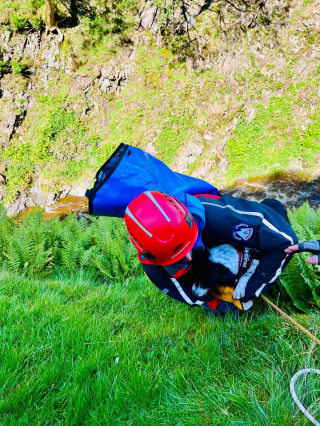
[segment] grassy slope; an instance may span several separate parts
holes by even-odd
[[[15,425],[151,425],[244,425],[307,425],[309,421],[298,412],[289,393],[289,379],[300,368],[318,366],[320,353],[318,346],[263,305],[249,313],[241,314],[239,318],[207,318],[201,308],[190,308],[169,299],[161,293],[144,277],[129,280],[122,284],[92,283],[91,278],[82,273],[70,277],[56,275],[44,280],[28,279],[1,270],[0,309],[1,326],[0,337],[0,424],[4,426]],[[298,388],[307,406],[313,403],[313,413],[320,414],[315,402],[319,395],[319,379],[314,378],[306,388]],[[311,316],[294,315],[296,319],[319,334],[319,315]]]
[[[160,158],[169,164],[173,162],[176,156],[183,152],[190,140],[204,146],[204,152],[200,160],[189,171],[196,169],[205,158],[211,160],[211,170],[219,172],[219,157],[214,150],[223,138],[228,138],[225,154],[230,162],[226,177],[232,179],[284,171],[293,166],[297,166],[307,174],[315,171],[319,159],[320,117],[318,88],[320,79],[318,70],[319,58],[307,63],[308,72],[301,78],[295,65],[312,46],[312,39],[309,44],[305,42],[305,34],[299,33],[300,40],[306,47],[295,57],[287,56],[281,64],[274,66],[274,58],[284,49],[284,44],[278,49],[264,49],[264,60],[252,60],[243,66],[241,62],[250,57],[250,39],[243,39],[233,47],[236,51],[241,49],[241,44],[246,45],[240,59],[241,67],[235,60],[231,63],[235,68],[231,73],[223,71],[218,67],[197,73],[186,68],[185,64],[174,64],[174,58],[167,49],[160,49],[153,45],[151,39],[149,45],[140,47],[136,63],[138,64],[135,78],[112,105],[110,111],[110,135],[107,139],[114,142],[125,140],[134,145],[143,146],[152,141]],[[214,141],[208,143],[203,138],[204,134],[210,132]],[[262,40],[268,36],[257,32],[256,36]],[[302,129],[304,122],[309,119],[307,129]],[[254,117],[247,118],[252,112]]]
[[[225,32],[219,32],[217,18],[213,12],[201,15],[191,36],[201,39],[203,56],[210,59],[213,68],[193,70],[191,66],[177,60],[176,51],[182,48],[169,41],[167,47],[159,46],[152,34],[145,32],[141,43],[141,33],[133,30],[133,23],[127,25],[123,33],[111,34],[99,26],[102,22],[90,23],[85,19],[79,27],[67,29],[59,56],[65,63],[71,58],[76,65],[71,77],[62,70],[51,72],[48,87],[37,86],[41,74],[35,76],[36,87],[30,93],[35,103],[28,111],[26,118],[19,132],[1,152],[1,158],[6,162],[7,196],[13,199],[17,189],[27,185],[38,164],[47,183],[57,189],[61,183],[79,180],[99,167],[118,143],[124,142],[145,148],[151,141],[159,158],[176,169],[179,156],[184,153],[189,141],[201,146],[203,151],[194,164],[190,164],[187,172],[209,180],[220,186],[241,177],[259,176],[289,169],[307,177],[317,173],[320,155],[319,62],[319,37],[317,31],[305,27],[299,22],[312,16],[313,2],[305,2],[294,14],[290,23],[276,30],[267,27],[254,29],[233,40],[225,38]],[[111,59],[121,67],[121,63],[129,61],[121,43],[121,36],[132,38],[138,46],[134,64],[134,74],[129,79],[129,83],[118,96],[100,93],[97,87],[85,95],[79,90],[74,89],[74,76],[85,76],[93,81],[100,66],[107,67]],[[6,90],[12,90],[23,85],[23,77],[9,73],[1,81]],[[21,59],[40,69],[42,65],[41,56]],[[13,106],[9,100],[1,99],[5,110],[16,110],[19,106],[17,100]],[[229,167],[224,175],[220,172],[223,156],[229,160]],[[197,169],[208,161],[208,175],[198,174]],[[203,138],[206,133],[211,133],[211,142]],[[217,153],[221,148],[227,139],[224,153]]]

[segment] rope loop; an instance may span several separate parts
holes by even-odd
[[[301,403],[296,394],[294,387],[295,382],[298,377],[303,374],[313,372],[320,375],[320,370],[309,368],[307,369],[303,369],[299,371],[291,378],[290,385],[290,390],[293,398],[295,402],[299,408],[303,413],[311,422],[317,426],[320,426],[320,424],[306,409]]]

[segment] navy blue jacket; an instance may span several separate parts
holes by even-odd
[[[209,248],[226,243],[231,244],[241,249],[247,247],[259,253],[260,262],[255,272],[250,279],[246,288],[245,296],[241,301],[244,305],[253,298],[265,293],[271,288],[278,277],[288,264],[292,256],[285,253],[284,249],[291,245],[296,244],[298,239],[295,233],[287,221],[272,209],[260,203],[226,195],[219,198],[208,195],[199,195],[198,199],[204,207],[205,215],[205,224],[202,234],[202,240],[205,247]],[[192,272],[188,272],[178,278],[173,278],[163,267],[143,264],[143,268],[150,279],[159,289],[169,296],[182,302],[194,306],[202,304],[209,299],[199,299],[193,295],[191,289],[193,282]]]

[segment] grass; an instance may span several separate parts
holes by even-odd
[[[89,129],[87,123],[81,117],[79,112],[65,105],[70,105],[75,99],[61,90],[60,94],[56,92],[54,96],[50,95],[35,94],[37,102],[37,106],[31,119],[30,128],[28,122],[26,124],[28,128],[25,141],[21,141],[18,137],[12,139],[9,147],[3,151],[3,159],[10,161],[6,174],[9,182],[6,188],[6,195],[9,199],[13,199],[18,188],[25,188],[33,175],[36,165],[40,166],[44,177],[54,188],[62,182],[75,182],[84,175],[84,171],[93,172],[101,163],[101,156],[106,159],[114,150],[114,146],[103,142],[102,138],[93,128]]]
[[[193,309],[171,300],[161,293],[143,276],[116,284],[93,281],[91,276],[81,271],[72,275],[56,274],[44,280],[29,279],[1,270],[0,309],[1,326],[0,337],[0,425],[13,425],[164,425],[308,425],[308,421],[296,408],[289,391],[289,379],[300,368],[317,367],[320,351],[309,339],[259,302],[251,313],[241,314],[239,318],[208,318],[200,307]],[[300,396],[307,390],[312,392],[302,399],[308,406],[313,403],[313,414],[320,414],[315,402],[319,395],[319,379],[315,377],[307,382],[308,388],[298,385]],[[319,335],[319,314],[312,316],[295,315],[296,319]]]
[[[40,0],[23,0],[19,2],[13,1],[8,1],[4,0],[0,6],[0,23],[5,23],[9,22],[14,31],[22,31],[28,28],[28,19],[34,19],[36,14],[41,12],[42,9],[44,12],[44,3]]]
[[[132,29],[136,24],[136,16],[138,5],[138,0],[123,1],[107,0],[89,2],[76,2],[70,8],[70,2],[58,2],[54,1],[57,22],[64,22],[67,17],[70,17],[70,10],[77,7],[77,16],[80,17],[84,30],[90,33],[92,37],[85,40],[92,46],[106,43],[104,39],[116,34],[124,35],[127,30]],[[38,29],[46,19],[45,5],[42,0],[22,0],[19,2],[7,1],[3,1],[0,6],[0,24],[9,24],[12,29],[17,32],[25,32],[31,26]]]
[[[29,26],[27,20],[23,18],[18,15],[12,15],[10,18],[10,23],[14,31],[23,31],[27,30]]]
[[[21,75],[25,74],[28,70],[28,66],[27,65],[20,62],[16,60],[12,60],[11,64],[13,73],[16,74]]]
[[[4,73],[8,71],[7,62],[5,61],[0,61],[0,72]]]
[[[207,317],[201,307],[192,308],[170,299],[153,286],[137,265],[135,251],[120,220],[101,218],[90,224],[71,215],[61,222],[56,218],[42,221],[40,211],[27,216],[18,223],[1,212],[0,240],[2,261],[0,269],[0,426],[17,425],[141,425],[236,426],[307,425],[309,421],[297,410],[289,391],[290,378],[299,369],[319,366],[320,347],[258,299],[250,312],[240,312],[239,316]],[[306,314],[299,314],[292,309],[293,303],[280,285],[271,293],[281,307],[315,335],[320,336],[320,311],[312,308]],[[297,394],[314,415],[319,416],[320,377],[308,377],[297,382]],[[312,214],[307,204],[290,215],[300,238],[317,231],[319,224],[316,213]],[[287,284],[303,298],[308,297],[301,287],[294,289],[293,281],[301,283],[303,277],[313,279],[313,287],[317,288],[317,276],[292,268],[293,280],[286,274]]]
[[[137,57],[138,68],[136,77],[128,89],[123,91],[112,105],[110,113],[110,134],[107,140],[116,145],[122,141],[143,148],[148,142],[152,141],[158,153],[158,157],[167,164],[172,163],[179,150],[187,141],[192,140],[200,131],[204,133],[207,128],[207,124],[200,130],[199,120],[204,121],[207,115],[203,108],[199,107],[202,97],[207,99],[208,93],[220,76],[211,72],[196,75],[187,71],[184,64],[175,63],[174,55],[167,49],[158,49],[152,46],[140,47]]]
[[[255,104],[256,114],[249,124],[246,120],[246,115],[242,114],[239,124],[234,131],[233,137],[228,140],[226,153],[231,164],[226,176],[260,176],[263,169],[264,174],[287,170],[290,162],[299,158],[300,162],[305,168],[314,163],[314,155],[320,152],[319,140],[320,136],[320,109],[318,108],[310,115],[311,123],[308,129],[303,131],[295,124],[293,111],[299,103],[299,91],[308,85],[291,84],[284,96],[272,97],[266,108],[261,104]]]

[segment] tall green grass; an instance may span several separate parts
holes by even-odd
[[[291,376],[300,368],[319,366],[319,347],[267,307],[258,303],[254,310],[239,317],[209,318],[200,307],[191,308],[168,298],[160,292],[143,276],[112,284],[107,281],[97,281],[88,273],[77,271],[72,274],[57,273],[44,279],[32,279],[14,274],[2,269],[0,273],[0,425],[75,425],[151,425],[207,425],[244,425],[309,425],[308,421],[297,409],[290,395],[289,384]],[[318,400],[320,379],[308,377],[307,383],[299,382],[297,388],[303,402],[312,407],[313,414],[320,416]],[[296,319],[319,335],[319,313],[313,316],[295,315]]]
[[[120,220],[101,218],[90,223],[71,216],[59,223],[58,219],[43,221],[39,211],[17,223],[2,213],[0,219],[1,265],[0,276],[0,426],[17,425],[124,425],[248,426],[267,425],[308,425],[309,421],[296,408],[289,391],[290,378],[299,368],[319,367],[320,347],[257,299],[251,312],[241,312],[239,316],[207,317],[201,307],[192,308],[172,300],[157,290],[142,273],[136,262],[124,227]],[[297,391],[303,403],[320,419],[320,378],[309,376],[297,382]],[[290,217],[299,236],[312,236],[319,216],[306,204]],[[280,296],[278,303],[314,334],[320,336],[320,315],[317,310],[308,315],[294,313],[287,303],[289,291]],[[299,268],[289,272],[295,275],[290,285],[300,283],[300,294],[294,295],[293,301],[301,296],[303,276]],[[306,294],[310,294],[310,287],[304,282]],[[301,264],[305,264],[304,255],[299,255]]]

